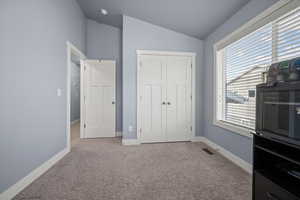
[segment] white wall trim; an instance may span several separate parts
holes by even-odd
[[[209,146],[209,147],[213,149],[217,152],[218,152],[226,158],[235,164],[240,167],[245,171],[250,174],[252,174],[252,165],[235,155],[219,145],[204,137],[195,137],[193,140],[193,142],[202,142]]]
[[[67,111],[66,109],[67,120],[66,124],[67,124],[66,130],[66,134],[67,140],[66,139],[67,144],[66,145],[70,152],[71,148],[71,133],[70,129],[71,123],[70,121],[71,117],[71,66],[72,62],[71,59],[71,55],[73,54],[77,55],[80,59],[85,59],[86,57],[76,46],[71,43],[72,42],[67,41],[66,43],[67,47],[67,60],[66,87],[66,95]],[[80,128],[80,138],[82,135],[83,127],[82,123],[84,123],[82,119],[81,121]],[[82,103],[83,99],[83,98],[81,94],[80,95],[80,100]],[[82,88],[82,80],[81,82],[81,90]]]
[[[192,52],[186,52],[170,51],[164,51],[148,50],[136,50],[136,54],[139,55],[162,55],[166,56],[170,55],[175,56],[173,55],[180,56],[196,56],[196,53]]]
[[[141,134],[140,130],[141,126],[140,117],[141,119],[140,112],[140,100],[139,95],[140,97],[139,90],[139,76],[140,60],[140,56],[143,55],[154,55],[175,56],[187,56],[192,58],[192,76],[191,74],[192,82],[191,86],[192,96],[192,130],[191,135],[189,141],[193,140],[192,139],[196,134],[196,82],[196,53],[192,52],[186,52],[166,51],[145,50],[136,50],[137,57],[136,70],[137,71],[136,76],[137,77],[136,82],[137,85],[136,96],[137,103],[136,108],[137,129],[136,130],[137,138],[140,142],[141,140]]]
[[[240,127],[236,125],[228,123],[224,121],[218,120],[214,120],[213,123],[213,125],[217,126],[226,130],[228,130],[232,132],[249,138],[253,138],[252,130],[248,128]]]
[[[196,136],[192,138],[191,142],[203,142],[204,144],[205,140],[205,137],[201,136]]]
[[[11,199],[19,193],[29,185],[43,174],[55,164],[60,160],[68,153],[69,153],[69,149],[67,148],[65,148],[65,149],[61,151],[48,160],[38,167],[32,171],[26,176],[13,185],[5,191],[4,192],[0,194],[0,199],[3,200],[7,200]]]
[[[127,145],[125,146],[132,145],[140,145],[141,144],[139,140],[137,139],[122,139],[122,145]]]

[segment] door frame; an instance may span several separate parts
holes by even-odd
[[[74,45],[70,42],[68,41],[66,42],[67,48],[67,70],[66,77],[66,101],[67,109],[66,134],[67,138],[66,143],[66,145],[69,152],[71,149],[71,121],[70,123],[71,115],[71,65],[72,61],[71,59],[71,55],[74,54],[80,58],[80,60],[82,60],[86,59],[86,56]],[[80,69],[80,89],[81,91],[83,86],[82,83],[82,69]],[[80,121],[80,138],[82,138],[82,130],[83,128],[81,120]],[[80,107],[81,107],[82,107],[82,100],[83,102],[82,92],[80,92]],[[80,108],[80,109],[80,113],[82,109]]]
[[[150,55],[171,56],[180,56],[191,57],[192,59],[192,67],[191,76],[192,82],[191,86],[192,96],[192,129],[190,137],[188,141],[192,141],[193,138],[196,137],[196,130],[195,132],[196,126],[196,120],[195,122],[196,116],[196,53],[194,52],[187,52],[167,51],[146,50],[136,50],[137,59],[136,70],[136,74],[137,80],[136,78],[137,88],[136,94],[137,103],[136,110],[137,110],[136,114],[137,122],[137,131],[136,129],[138,143],[141,143],[141,120],[140,99],[139,89],[140,72],[140,56],[145,55]]]

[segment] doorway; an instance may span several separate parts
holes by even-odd
[[[67,42],[67,92],[66,90],[67,96],[67,146],[69,150],[71,150],[71,146],[77,143],[82,136],[81,114],[82,110],[81,106],[82,98],[82,80],[81,71],[82,71],[80,63],[86,58],[84,54],[70,42]]]

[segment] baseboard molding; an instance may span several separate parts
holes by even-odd
[[[72,125],[80,121],[80,119],[76,119],[78,120],[74,120],[71,122],[71,126]]]
[[[9,200],[11,199],[19,193],[25,188],[38,178],[43,174],[49,169],[66,155],[69,151],[66,147],[65,149],[61,151],[45,162],[41,165],[35,169],[33,171],[23,178],[9,188],[7,190],[0,194],[0,200]]]
[[[200,136],[196,136],[192,138],[191,141],[192,142],[205,142],[204,139],[205,141],[205,137]]]
[[[219,145],[211,141],[204,137],[196,137],[191,141],[194,142],[202,142],[204,143],[213,149],[218,152],[226,158],[235,164],[242,168],[242,169],[250,174],[252,174],[252,165],[235,155]]]
[[[141,144],[139,140],[137,139],[122,139],[122,145],[140,145]]]

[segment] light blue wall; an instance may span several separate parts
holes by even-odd
[[[252,164],[252,139],[244,136],[239,135],[218,127],[212,125],[213,117],[213,62],[214,64],[213,55],[213,45],[220,40],[238,28],[249,20],[257,15],[276,2],[278,0],[252,0],[221,26],[211,34],[205,39],[205,62],[204,77],[205,81],[204,88],[204,95],[205,99],[203,105],[204,113],[204,136],[223,147],[234,154],[246,161]]]
[[[72,62],[71,65],[71,116],[70,121],[72,122],[80,119],[80,67],[79,63],[77,64],[76,64]]]
[[[180,51],[193,52],[197,53],[196,64],[197,65],[196,74],[197,78],[196,83],[196,97],[197,101],[196,106],[196,125],[197,123],[196,131],[199,136],[201,133],[201,126],[202,122],[201,115],[201,108],[203,96],[201,91],[203,83],[202,77],[203,57],[203,42],[197,39],[154,25],[145,22],[128,16],[123,16],[123,137],[127,139],[136,138],[136,65],[136,50],[151,50],[174,51]],[[128,127],[133,125],[133,131],[129,132]]]
[[[69,40],[81,50],[85,49],[85,18],[75,0],[1,0],[0,7],[0,58],[1,62],[0,73],[0,175],[0,193],[18,181],[43,163],[66,147],[66,88],[67,54],[66,41]],[[56,96],[56,88],[61,88],[63,94],[60,98]]]
[[[117,131],[122,131],[122,31],[118,28],[103,24],[100,24],[95,21],[91,20],[87,20],[87,32],[86,37],[87,57],[90,59],[109,59],[116,60],[116,119],[116,127]]]

